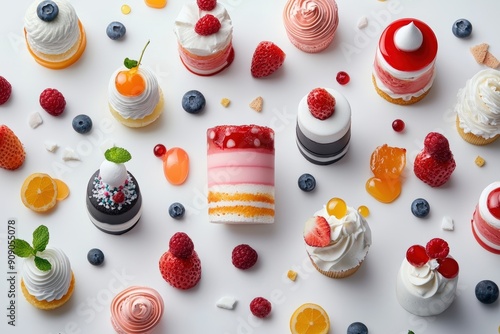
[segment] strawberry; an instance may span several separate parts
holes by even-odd
[[[251,73],[253,77],[258,78],[268,76],[273,73],[283,65],[286,56],[284,52],[275,44],[269,41],[261,41],[257,46],[254,52],[251,63]]]
[[[315,247],[324,247],[329,245],[331,240],[331,230],[330,226],[324,217],[320,216],[316,216],[307,220],[305,226],[304,235],[304,239],[307,245]]]
[[[206,14],[197,21],[194,29],[197,34],[204,36],[208,36],[217,33],[221,27],[221,24],[219,20],[214,16],[210,14]]]
[[[217,5],[217,1],[215,0],[197,0],[197,4],[200,10],[209,11],[213,10],[216,6]]]
[[[9,127],[5,125],[0,125],[0,167],[6,169],[10,170],[14,170],[20,167],[23,163],[25,159],[25,152],[22,144],[19,139]]]
[[[201,278],[201,262],[195,250],[191,240],[185,233],[180,232],[173,235],[169,243],[170,249],[162,255],[159,261],[159,267],[162,277],[172,286],[179,289],[186,290],[195,286]]]
[[[324,120],[328,118],[333,115],[335,109],[336,101],[334,97],[326,90],[323,88],[315,88],[308,94],[307,98],[307,102],[309,110],[314,117],[320,120]]]
[[[12,86],[11,85],[4,77],[0,76],[0,105],[1,105],[7,102],[11,95],[12,90]]]
[[[442,134],[435,132],[431,132],[424,138],[424,147],[422,151],[417,154],[414,163],[414,172],[417,177],[424,182],[433,187],[438,187],[446,183],[449,179],[456,166],[456,164],[449,146],[449,142]]]

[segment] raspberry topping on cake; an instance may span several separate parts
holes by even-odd
[[[309,110],[314,117],[320,120],[324,120],[328,118],[333,115],[335,109],[336,101],[334,97],[324,88],[315,88],[308,94],[307,98],[307,102]]]
[[[217,5],[217,1],[215,0],[197,0],[197,4],[200,10],[209,11],[213,10],[216,6]]]
[[[428,263],[432,270],[436,269],[444,278],[451,279],[457,276],[459,272],[459,266],[456,260],[449,256],[449,247],[447,242],[440,238],[433,238],[426,244],[425,248],[420,245],[414,245],[409,247],[406,253],[406,259],[413,267],[422,267]]]
[[[489,211],[496,219],[500,219],[500,188],[495,188],[497,189],[492,190],[488,196],[487,199],[487,207]]]
[[[220,30],[221,26],[221,24],[219,20],[214,16],[210,14],[206,14],[197,21],[194,29],[197,34],[204,36],[208,36],[216,33]]]
[[[230,126],[232,125],[223,126],[225,125],[212,128],[207,131],[209,147],[213,145],[221,149],[234,149],[257,148],[274,151],[274,132],[271,128],[255,125]]]

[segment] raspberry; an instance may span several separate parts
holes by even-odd
[[[437,259],[442,259],[446,258],[449,253],[449,248],[448,243],[444,240],[440,238],[434,238],[429,241],[426,245],[426,250],[427,254],[430,258]]]
[[[176,232],[171,238],[169,242],[169,251],[176,257],[183,259],[185,259],[191,256],[194,250],[194,245],[190,237],[186,233],[182,232]]]
[[[216,0],[197,0],[197,4],[200,10],[209,11],[213,10],[216,6],[217,2]]]
[[[240,244],[233,249],[232,254],[232,262],[235,267],[239,269],[245,270],[251,268],[257,262],[258,256],[257,252],[253,248],[247,244]]]
[[[56,89],[50,88],[46,88],[40,95],[39,102],[41,106],[45,111],[51,115],[56,116],[60,115],[64,111],[66,104],[65,99],[61,92]]]
[[[435,160],[442,161],[448,161],[452,156],[452,154],[449,147],[449,143],[446,137],[439,133],[435,132],[431,132],[424,138],[424,145],[425,149]]]
[[[307,98],[307,102],[309,110],[314,117],[321,120],[324,120],[330,117],[334,112],[336,103],[335,99],[328,91],[323,88],[315,88],[308,94]]]
[[[1,105],[7,102],[7,101],[10,97],[12,91],[12,87],[11,85],[4,77],[0,76],[0,105]]]
[[[197,21],[194,29],[197,34],[204,36],[208,36],[217,33],[221,27],[221,24],[219,20],[214,16],[210,14],[206,14]]]
[[[270,314],[272,307],[271,303],[266,299],[262,297],[256,297],[251,301],[250,305],[250,309],[253,315],[259,318],[264,318],[268,316]]]

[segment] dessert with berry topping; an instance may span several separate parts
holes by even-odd
[[[496,254],[500,254],[500,181],[495,181],[485,187],[481,193],[477,204],[475,208],[471,222],[473,234],[478,243],[487,250]]]
[[[23,145],[19,139],[13,131],[6,125],[2,124],[0,127],[0,167],[9,170],[15,170],[22,166],[23,162],[24,164],[26,154]]]
[[[449,143],[446,137],[439,133],[435,132],[429,132],[424,140],[424,147],[421,152],[419,152],[415,158],[413,167],[415,175],[421,180],[432,187],[439,187],[445,184],[450,178],[455,169],[456,165],[453,155],[449,147]]]
[[[371,234],[371,230],[365,218],[355,209],[346,205],[345,200],[335,197],[330,199],[326,205],[320,210],[314,213],[313,217],[309,218],[305,224],[304,233],[304,240],[306,251],[314,267],[321,273],[331,278],[344,278],[352,275],[360,268],[367,254],[372,242]]]
[[[135,333],[150,334],[162,319],[164,308],[164,301],[160,294],[153,288],[142,286],[131,286],[119,292],[112,300],[110,307],[112,325],[116,333]]]
[[[183,290],[190,289],[197,285],[201,278],[201,262],[194,248],[193,240],[184,232],[177,232],[170,238],[169,245],[169,250],[162,255],[159,261],[159,267],[161,275],[165,281],[175,288]]]
[[[35,0],[27,9],[24,20],[24,30],[25,38],[29,52],[38,63],[48,68],[55,69],[62,69],[71,65],[80,59],[86,47],[86,36],[84,28],[76,13],[75,9],[69,1],[65,0]]]
[[[402,307],[412,314],[420,316],[430,316],[437,315],[445,311],[455,299],[459,273],[459,266],[456,260],[449,255],[449,247],[447,242],[440,238],[434,238],[429,241],[425,247],[417,244],[410,247],[408,249],[397,276],[396,293],[398,301]]]
[[[233,32],[232,21],[225,7],[220,3],[215,0],[199,0],[196,2],[188,3],[183,6],[174,23],[174,32],[177,38],[179,55],[184,66],[192,73],[202,76],[208,76],[216,74],[228,67],[234,61],[234,52],[232,44]]]
[[[208,188],[208,209],[209,221],[215,223],[244,224],[266,224],[274,222],[275,210],[275,175],[274,170],[275,164],[274,131],[268,127],[256,125],[220,125],[207,130],[208,149],[207,154]]]
[[[283,13],[283,20],[287,35],[293,45],[304,52],[315,53],[323,51],[330,45],[334,38],[339,23],[337,2],[334,0],[314,0],[310,1],[288,0],[285,5]]]
[[[73,293],[75,285],[75,280],[70,261],[66,254],[61,250],[57,248],[47,248],[49,240],[49,230],[45,225],[41,225],[34,230],[32,245],[22,239],[14,239],[12,243],[13,245],[13,252],[19,257],[24,258],[22,269],[21,289],[28,302],[37,308],[45,310],[51,310],[62,306],[69,300]]]
[[[139,60],[125,59],[122,67],[118,68],[111,76],[108,87],[108,100],[111,113],[117,120],[126,126],[134,128],[143,127],[148,125],[156,121],[163,111],[164,100],[162,91],[157,78],[152,70],[145,66],[140,66],[145,50],[149,44],[149,40],[141,53]]]
[[[456,128],[462,138],[469,143],[476,145],[486,145],[491,143],[500,137],[500,92],[498,88],[500,85],[500,71],[493,69],[486,69],[478,72],[466,82],[465,87],[459,90],[457,96],[457,102],[455,106],[456,118]]]
[[[401,105],[408,105],[418,102],[426,96],[431,88],[435,77],[435,63],[438,47],[438,43],[434,31],[425,23],[415,18],[403,18],[393,22],[383,31],[377,47],[372,76],[372,80],[378,94],[389,102]]]
[[[351,108],[349,103],[345,97],[339,92],[333,89],[327,88],[315,88],[302,98],[298,106],[298,110],[296,130],[296,143],[301,154],[309,161],[315,164],[322,165],[331,164],[340,160],[347,152],[349,147],[351,132]]]
[[[118,235],[129,231],[135,226],[141,217],[142,209],[142,197],[138,183],[134,176],[126,169],[125,163],[131,159],[130,153],[123,148],[117,147],[113,147],[105,151],[105,159],[98,170],[92,175],[88,183],[86,195],[86,204],[89,217],[91,221],[97,228],[106,233]]]

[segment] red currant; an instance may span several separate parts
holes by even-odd
[[[457,276],[459,272],[459,266],[457,262],[457,261],[450,257],[446,257],[446,258],[438,260],[439,266],[437,269],[439,273],[440,273],[446,278],[451,279]]]
[[[405,126],[405,125],[404,121],[400,119],[397,119],[392,122],[392,127],[394,131],[398,132],[402,132],[404,130]]]
[[[166,147],[162,144],[158,144],[154,146],[153,152],[155,156],[160,158],[165,155],[166,151],[167,151]]]
[[[500,188],[495,188],[497,189],[492,190],[488,196],[487,199],[487,207],[489,211],[495,218],[500,219]]]
[[[337,82],[342,85],[343,85],[347,84],[350,80],[350,76],[345,72],[343,71],[341,71],[337,73],[336,78]]]
[[[443,259],[447,257],[449,253],[449,248],[448,243],[444,240],[440,238],[434,238],[429,241],[426,246],[426,250],[427,254],[430,258],[437,259]]]
[[[428,262],[429,258],[424,247],[420,245],[414,245],[410,247],[409,247],[406,253],[406,258],[408,262],[412,265],[416,267],[421,267]]]

